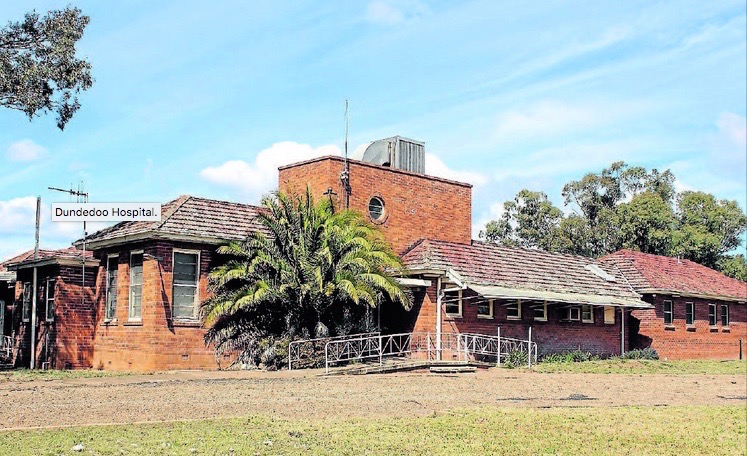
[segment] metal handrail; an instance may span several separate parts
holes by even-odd
[[[13,338],[10,336],[3,335],[0,345],[0,356],[4,358],[9,360],[11,358],[13,349]]]
[[[291,341],[288,346],[288,371],[292,370],[293,355],[296,354],[296,361],[300,361],[301,345],[312,344],[319,342],[326,341],[342,340],[344,339],[368,336],[376,336],[380,335],[380,332],[376,331],[374,332],[359,333],[346,335],[327,337],[323,337],[311,339],[304,339]]]

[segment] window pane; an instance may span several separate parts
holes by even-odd
[[[174,283],[179,284],[195,284],[197,275],[197,254],[174,253]]]
[[[664,301],[664,323],[667,324],[672,324],[673,322],[672,306],[672,302],[670,301]]]
[[[130,292],[129,318],[141,318],[142,300],[142,286],[132,286]]]
[[[593,313],[592,306],[588,305],[584,305],[583,307],[582,305],[582,320],[587,321],[593,321]]]
[[[694,324],[694,304],[692,303],[686,303],[686,324],[690,325]]]
[[[23,320],[30,320],[31,304],[31,283],[25,283],[23,288],[22,301],[22,316]]]
[[[107,266],[107,272],[106,307],[105,318],[110,320],[116,317],[117,294],[118,272],[118,258],[109,258]]]
[[[725,326],[729,326],[729,309],[728,305],[722,305],[721,308],[721,317],[722,325]]]
[[[518,301],[509,301],[509,302],[507,306],[507,317],[512,318],[520,318],[521,314],[520,313],[520,302]]]
[[[131,254],[130,267],[130,291],[129,314],[129,318],[133,319],[137,319],[141,318],[142,302],[142,285],[143,263],[143,253]]]
[[[714,326],[717,324],[716,305],[714,304],[709,304],[709,325]]]
[[[46,310],[46,314],[45,316],[47,320],[54,320],[54,308],[55,292],[55,288],[56,280],[49,280],[47,283],[47,289]]]
[[[480,302],[482,303],[478,303],[477,310],[479,316],[488,317],[492,316],[492,310],[491,312],[492,303],[490,302]]]
[[[575,306],[569,308],[569,312],[568,317],[571,321],[572,320],[576,321],[580,319],[581,310],[580,307]]]
[[[532,306],[533,318],[537,320],[546,320],[547,317],[546,312],[546,307],[544,302],[538,301],[540,302],[535,302]]]
[[[130,285],[142,285],[143,263],[143,254],[134,254],[131,256],[130,277]]]
[[[195,294],[196,288],[193,286],[174,285],[174,308],[173,312],[175,317],[190,318],[194,316],[195,302]]]

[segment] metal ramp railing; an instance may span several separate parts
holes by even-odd
[[[332,341],[336,341],[371,336],[379,336],[380,332],[366,332],[341,336],[325,337],[310,339],[296,340],[289,343],[288,350],[288,370],[292,370],[295,361],[298,365],[302,360],[312,364],[316,361],[323,361],[322,353],[327,342]]]
[[[327,341],[325,345],[325,371],[329,372],[330,367],[346,362],[377,359],[381,365],[384,358],[409,356],[417,352],[426,352],[428,361],[440,359],[445,352],[451,352],[464,361],[468,361],[476,356],[495,358],[496,364],[500,366],[501,358],[517,351],[526,353],[529,367],[537,361],[537,344],[532,341],[469,333],[442,333],[440,348],[435,335],[427,332],[413,332],[386,335],[376,334]]]
[[[0,359],[3,363],[7,363],[12,361],[13,353],[13,338],[10,336],[3,335],[0,342]]]

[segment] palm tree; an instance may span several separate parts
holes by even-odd
[[[262,204],[266,210],[259,215],[259,220],[267,232],[254,231],[244,242],[227,244],[217,251],[229,257],[227,262],[210,273],[210,288],[212,295],[201,307],[201,314],[207,329],[205,341],[215,346],[216,353],[235,353],[244,362],[270,364],[272,359],[283,355],[288,342],[292,339],[346,334],[372,328],[369,310],[388,300],[409,308],[411,304],[410,295],[393,278],[404,273],[404,266],[377,229],[366,222],[359,213],[352,211],[335,212],[329,199],[316,205],[308,188],[304,196],[277,193],[263,199]]]

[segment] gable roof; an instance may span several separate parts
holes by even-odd
[[[601,258],[601,263],[617,266],[627,278],[633,287],[640,293],[652,293],[675,294],[687,296],[719,299],[743,302],[747,301],[747,283],[728,277],[717,271],[689,260],[674,258],[628,250],[621,250]]]
[[[82,252],[74,247],[53,250],[49,249],[40,249],[38,253],[38,257],[34,259],[34,250],[29,250],[7,260],[3,261],[0,265],[0,272],[4,270],[15,270],[33,266],[39,266],[49,264],[67,264],[80,265],[82,260],[85,258],[88,264],[93,264],[97,263],[93,258],[93,252],[89,251]]]
[[[632,307],[648,307],[627,283],[621,273],[592,259],[573,255],[551,253],[541,250],[501,246],[477,241],[467,244],[433,240],[421,240],[408,250],[403,257],[403,261],[412,272],[423,271],[453,271],[469,287],[486,297],[509,297],[602,305],[606,303]]]
[[[161,206],[162,221],[135,221],[121,222],[92,234],[86,238],[87,247],[92,249],[144,239],[171,239],[216,244],[227,241],[244,240],[252,231],[263,231],[264,227],[257,220],[257,215],[264,209],[251,205],[203,198],[187,195],[183,195]],[[82,248],[83,241],[81,238],[73,244]]]

